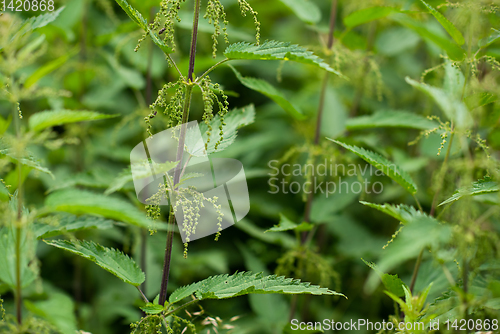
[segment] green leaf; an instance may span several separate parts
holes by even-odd
[[[321,12],[317,5],[314,2],[305,0],[279,0],[283,3],[294,12],[297,17],[306,23],[311,24],[318,23],[321,19]]]
[[[474,110],[474,109],[497,101],[498,100],[498,96],[494,94],[487,92],[479,92],[466,97],[464,101],[469,110]]]
[[[36,315],[45,319],[56,327],[64,334],[77,333],[77,323],[74,311],[74,303],[71,297],[64,293],[57,291],[55,291],[51,293],[50,292],[48,300],[34,301],[25,300],[24,302],[28,310]]]
[[[157,314],[161,313],[164,309],[164,307],[160,305],[151,303],[148,303],[144,306],[139,308],[147,314]]]
[[[463,45],[465,42],[463,35],[456,28],[450,21],[434,8],[428,4],[423,0],[420,0],[428,9],[430,13],[434,16],[443,27],[450,35],[455,41],[458,45]]]
[[[259,45],[241,42],[229,45],[223,54],[230,59],[247,59],[270,60],[285,60],[308,64],[318,67],[341,76],[342,75],[321,59],[306,49],[297,45],[294,45],[288,42],[271,41],[267,41]]]
[[[459,61],[465,58],[465,51],[454,42],[446,38],[440,36],[423,24],[413,19],[409,16],[405,14],[397,14],[390,17],[395,21],[404,26],[414,31],[420,35],[424,39],[433,43],[445,51],[450,58],[455,61]]]
[[[302,120],[305,119],[305,116],[299,108],[293,104],[279,91],[273,86],[266,81],[261,79],[249,77],[243,77],[234,67],[230,66],[233,71],[238,79],[242,84],[248,88],[256,91],[268,97],[276,103],[281,107],[289,114],[296,119]]]
[[[264,233],[271,232],[281,232],[285,231],[294,230],[299,232],[304,231],[308,231],[312,229],[313,225],[306,222],[302,222],[301,224],[297,224],[293,222],[283,214],[281,212],[280,214],[280,221],[279,225],[277,225],[265,231]]]
[[[113,227],[114,221],[105,219],[100,217],[90,216],[82,216],[66,215],[61,217],[55,217],[57,223],[53,225],[44,224],[37,222],[33,225],[34,233],[37,239],[47,238],[68,233],[72,233],[78,231],[86,229],[108,229]]]
[[[391,293],[397,296],[397,297],[401,297],[405,295],[403,287],[407,287],[400,278],[396,275],[391,275],[380,271],[378,267],[374,263],[368,262],[363,259],[361,259],[364,263],[376,272],[380,277],[385,288]]]
[[[215,116],[210,123],[213,130],[210,136],[210,140],[206,153],[204,145],[197,145],[195,141],[199,138],[188,130],[186,138],[186,143],[189,153],[194,156],[200,156],[222,151],[228,147],[235,141],[237,134],[237,130],[242,127],[253,123],[255,118],[255,109],[253,104],[249,105],[244,107],[231,110],[224,116],[224,122],[227,124],[223,126],[223,137],[216,151],[215,145],[221,139],[219,128],[221,123],[219,114]],[[207,134],[208,128],[205,123],[200,123],[199,128],[202,134],[203,142],[207,144],[208,136]]]
[[[16,278],[16,242],[18,234],[16,233],[16,229],[12,227],[4,227],[0,229],[0,281],[8,285],[11,290],[15,291],[17,283]],[[25,287],[35,280],[36,276],[33,263],[35,252],[36,242],[33,237],[32,232],[22,227],[19,240],[20,246],[20,279],[21,287]]]
[[[104,247],[91,241],[85,241],[75,240],[71,241],[67,240],[43,240],[49,245],[66,250],[88,259],[119,278],[125,282],[135,286],[138,286],[143,283],[145,279],[145,275],[137,265],[134,260],[129,257],[118,250]]]
[[[64,124],[79,122],[84,121],[88,121],[112,118],[120,115],[109,115],[91,111],[79,110],[68,110],[62,109],[60,110],[52,110],[44,111],[36,113],[29,118],[29,123],[30,129],[36,131],[40,131],[46,128]]]
[[[480,48],[484,48],[490,45],[500,39],[500,30],[497,30],[493,28],[490,29],[494,31],[489,35],[489,36],[478,41],[478,45]]]
[[[25,80],[24,85],[25,88],[28,88],[32,86],[42,78],[47,75],[54,71],[60,67],[64,64],[72,57],[78,53],[78,48],[73,48],[71,51],[64,55],[51,61],[40,67]]]
[[[162,39],[160,39],[157,33],[151,30],[147,22],[143,17],[139,11],[134,8],[125,0],[116,0],[116,1],[129,17],[145,31],[149,34],[153,42],[166,54],[172,53],[173,49],[167,46]]]
[[[24,21],[23,22],[21,27],[20,30],[24,33],[43,27],[47,25],[56,19],[63,10],[64,10],[65,6],[63,6],[58,9],[52,12],[50,12],[36,16],[30,18]]]
[[[236,227],[251,236],[257,239],[267,243],[280,245],[282,247],[289,249],[296,247],[296,243],[294,238],[290,235],[286,233],[282,232],[278,232],[269,234],[265,234],[263,229],[254,225],[251,221],[246,218],[244,218],[234,225]]]
[[[381,171],[399,184],[405,189],[412,194],[415,194],[417,191],[417,186],[409,175],[404,171],[393,163],[388,160],[380,155],[374,152],[366,150],[362,148],[356,146],[352,146],[342,142],[330,138],[326,138],[352,152]]]
[[[457,99],[449,93],[442,89],[428,85],[424,83],[420,83],[406,76],[406,82],[433,98],[436,103],[448,118],[453,121],[456,127],[462,129],[469,127],[473,124],[473,120],[467,108],[464,103]]]
[[[325,288],[321,288],[299,280],[275,275],[265,276],[261,273],[254,274],[250,272],[242,272],[231,275],[223,275],[213,276],[201,281],[178,289],[172,293],[169,299],[169,303],[175,303],[193,294],[198,300],[209,299],[221,299],[235,297],[248,294],[267,294],[271,293],[288,294],[338,295],[346,297],[342,294]]]
[[[410,128],[422,130],[433,129],[439,126],[436,122],[428,119],[417,114],[405,111],[387,110],[383,110],[373,113],[375,114],[347,119],[346,126],[347,130],[356,130],[374,128],[390,127],[405,128]]]
[[[344,25],[348,28],[352,28],[359,25],[375,20],[386,17],[391,14],[399,11],[398,9],[389,7],[372,7],[368,8],[362,9],[352,13],[343,19]]]
[[[133,205],[121,199],[84,190],[72,189],[65,189],[50,194],[46,199],[43,213],[54,212],[66,212],[78,215],[85,214],[91,214],[100,215],[107,218],[128,223],[145,228],[149,228],[153,226],[153,221],[146,217],[146,213],[141,211]],[[156,222],[155,226],[161,227]]]
[[[490,177],[486,177],[473,183],[471,187],[463,188],[458,190],[449,198],[438,205],[439,206],[451,203],[460,199],[465,196],[472,196],[496,192],[500,191],[500,187],[497,182],[493,181]]]
[[[406,224],[414,220],[414,219],[418,219],[424,217],[428,219],[434,220],[434,218],[422,212],[415,209],[414,207],[403,204],[398,205],[386,204],[388,203],[382,205],[360,201],[361,204],[371,207],[387,214],[393,217],[401,222],[401,223]]]
[[[26,151],[24,156],[20,158],[10,149],[1,149],[0,151],[0,155],[4,155],[7,156],[16,162],[20,162],[22,165],[30,167],[38,171],[48,174],[53,178],[54,178],[54,176],[51,171],[47,168],[41,166],[39,162]]]

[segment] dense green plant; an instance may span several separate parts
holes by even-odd
[[[499,230],[498,137],[499,5],[496,1],[384,0],[370,1],[314,0],[244,1],[229,0],[113,1],[70,0],[50,14],[5,12],[0,18],[0,216],[0,292],[0,333],[75,333],[79,328],[93,333],[134,332],[295,333],[292,320],[307,324],[309,332],[322,332],[313,326],[325,319],[387,321],[395,326],[379,333],[411,333],[495,331],[494,320],[499,318],[498,234]],[[251,202],[250,214],[231,228],[208,238],[184,245],[176,241],[172,208],[158,206],[157,196],[145,208],[135,197],[129,160],[130,149],[145,137],[194,119],[199,121],[208,155],[238,159],[245,165]],[[178,174],[161,187],[159,195],[182,190],[175,185],[184,181]],[[191,189],[178,204],[197,210],[188,197],[214,202]],[[425,327],[409,330],[405,325],[422,322]],[[341,290],[349,299],[330,296]],[[190,231],[196,225],[193,219],[184,227]]]

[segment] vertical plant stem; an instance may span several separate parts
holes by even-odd
[[[409,288],[411,293],[413,293],[420,266],[421,264],[424,251],[425,248],[423,248],[420,252],[418,256],[417,261],[415,265],[411,280]]]
[[[326,92],[328,86],[329,72],[325,72],[321,89],[317,115],[314,139],[314,145],[318,145],[320,139],[322,116],[323,116],[324,104]],[[332,0],[329,25],[329,30],[327,46],[328,51],[330,51],[334,42],[334,33],[336,20],[337,6],[337,0]],[[314,196],[313,191],[310,191],[307,198],[304,215],[304,221],[309,223],[310,221],[311,210]],[[292,299],[289,317],[290,322],[292,320],[295,313],[297,302],[297,295],[293,295]],[[304,245],[308,239],[308,232],[303,232],[301,235],[301,244]],[[316,160],[312,165],[316,166]]]
[[[189,118],[190,107],[193,85],[193,77],[196,53],[196,49],[198,29],[198,24],[201,4],[201,0],[196,0],[195,3],[193,24],[188,75],[188,81],[186,87],[185,96],[178,149],[176,159],[181,163],[184,149],[185,135],[187,128],[186,124]],[[175,224],[175,215],[173,209],[172,202],[170,208],[165,256],[162,277],[162,281],[160,291],[159,304],[164,306],[166,299],[170,268],[171,257],[173,238],[173,232]],[[171,190],[175,192],[175,186],[179,183],[182,166],[178,166],[174,175],[174,189]]]
[[[18,155],[17,164],[18,181],[17,190],[17,211],[15,228],[16,236],[15,247],[16,269],[15,276],[16,282],[15,303],[17,323],[20,327],[22,323],[22,300],[21,277],[21,248],[22,226],[22,208],[23,196],[22,173],[21,154],[21,150],[18,146],[16,155]],[[19,107],[20,109],[19,103],[13,108],[15,122],[17,142],[22,143],[20,124]]]

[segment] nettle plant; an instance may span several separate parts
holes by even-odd
[[[44,36],[37,36],[32,32],[54,20],[62,9],[19,23],[4,22],[6,34],[2,34],[1,63],[2,97],[12,105],[12,117],[17,125],[13,135],[7,132],[11,118],[2,121],[2,168],[10,173],[1,182],[10,190],[5,192],[11,203],[2,207],[5,219],[0,235],[0,252],[10,256],[0,262],[0,279],[15,295],[16,323],[9,316],[0,326],[10,332],[41,331],[51,332],[56,330],[46,323],[38,324],[35,317],[25,322],[22,318],[23,290],[38,278],[34,249],[37,239],[44,239],[45,243],[68,251],[90,260],[127,283],[136,287],[144,301],[144,317],[132,326],[132,333],[160,333],[197,332],[197,325],[189,319],[181,318],[179,312],[204,299],[221,299],[250,294],[286,294],[343,295],[337,292],[295,279],[274,275],[266,276],[261,273],[242,272],[231,275],[220,275],[177,289],[167,298],[167,293],[175,220],[175,204],[168,208],[168,224],[158,223],[153,226],[151,218],[161,218],[161,210],[153,195],[146,209],[148,216],[126,201],[77,189],[65,189],[49,194],[42,209],[28,210],[23,200],[23,183],[28,172],[32,169],[51,174],[27,153],[30,145],[43,145],[53,150],[64,144],[77,142],[75,138],[56,138],[51,126],[114,117],[90,111],[58,109],[34,113],[29,120],[29,129],[22,125],[21,103],[29,99],[51,96],[64,96],[67,92],[37,90],[37,81],[54,69],[54,64],[27,77],[18,70],[29,61],[33,61],[45,51]],[[256,44],[238,43],[229,45],[224,52],[224,59],[216,63],[199,76],[195,75],[196,48],[198,37],[198,27],[202,9],[201,0],[194,1],[188,72],[183,75],[172,56],[175,50],[174,24],[181,19],[178,14],[181,6],[190,4],[180,0],[161,1],[159,12],[149,25],[141,14],[124,0],[116,0],[122,9],[144,32],[136,49],[148,37],[165,53],[165,59],[178,74],[178,80],[167,83],[159,90],[158,96],[150,106],[150,113],[145,119],[148,134],[152,135],[153,119],[163,112],[167,128],[179,125],[179,147],[183,147],[187,135],[184,126],[189,120],[193,92],[200,89],[203,105],[202,128],[206,154],[222,151],[235,140],[237,128],[253,122],[254,112],[253,106],[229,111],[227,98],[222,87],[210,80],[209,74],[219,66],[231,60],[271,60],[292,61],[311,65],[331,73],[339,74],[322,60],[306,49],[289,43],[270,41],[260,42],[260,25],[257,14],[245,0],[238,0],[242,15],[252,15],[256,28]],[[146,228],[167,230],[166,248],[160,294],[150,302],[140,287],[146,277],[135,261],[117,249],[104,247],[92,241],[74,239],[68,240],[45,240],[53,236],[90,228],[110,228],[115,221]],[[196,214],[194,198],[199,202],[206,201],[217,207],[217,198],[206,198],[191,187],[186,195],[178,186],[184,179],[177,173],[160,188],[161,193],[175,192],[182,200],[177,202],[183,209]],[[214,59],[217,55],[218,36],[222,34],[228,43],[226,28],[227,20],[223,5],[217,0],[207,0],[204,17],[215,28],[212,37]],[[267,95],[283,104],[283,100],[266,82],[251,78],[244,78],[233,68],[238,78],[252,88]],[[25,301],[33,313],[43,313],[42,305]],[[180,224],[187,230],[194,228],[192,218]],[[117,182],[129,181],[132,175],[129,169]],[[97,219],[86,214],[104,216]],[[214,106],[219,110],[214,117]],[[61,211],[69,214],[53,214]]]

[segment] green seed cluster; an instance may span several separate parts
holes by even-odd
[[[187,258],[187,248],[190,241],[190,236],[195,234],[200,216],[199,212],[201,208],[205,208],[204,201],[208,202],[212,204],[218,215],[218,231],[214,240],[218,240],[222,226],[222,221],[223,215],[221,205],[217,205],[217,197],[208,198],[203,195],[203,193],[198,192],[194,186],[186,188],[178,188],[176,194],[176,200],[173,209],[175,213],[178,209],[182,210],[184,218],[182,224],[182,230],[186,236],[186,242],[184,245],[184,257]]]
[[[256,30],[256,44],[259,45],[260,41],[260,22],[259,22],[257,17],[258,13],[255,11],[253,9],[248,3],[246,0],[238,0],[238,3],[240,7],[241,13],[245,17],[248,11],[253,17]]]
[[[150,136],[152,136],[151,127],[152,129],[151,119],[155,117],[157,113],[157,109],[163,109],[163,113],[168,117],[167,128],[175,126],[181,123],[186,86],[181,78],[176,82],[170,82],[166,84],[159,90],[158,95],[154,103],[150,105],[150,114],[144,118],[147,125],[147,131]],[[169,98],[168,89],[175,88],[174,94]]]
[[[208,150],[208,146],[213,129],[211,123],[213,119],[213,107],[216,101],[219,109],[218,114],[220,118],[219,131],[219,137],[217,142],[215,145],[215,151],[223,140],[223,128],[226,124],[224,121],[225,115],[227,114],[229,106],[228,97],[217,83],[213,84],[208,76],[201,80],[199,85],[202,91],[202,96],[204,104],[204,113],[202,118],[207,126],[207,140],[205,144],[205,149]],[[218,94],[222,96],[222,100],[216,95]]]
[[[165,28],[164,33],[165,35],[164,40],[165,44],[174,50],[176,46],[174,37],[175,33],[174,26],[176,22],[180,22],[181,20],[178,14],[181,7],[181,3],[185,2],[185,0],[162,0],[160,4],[160,11],[156,15],[151,27],[152,30],[157,30],[161,24],[162,16],[165,20],[162,26]]]
[[[219,0],[208,0],[207,8],[204,18],[209,20],[207,21],[214,26],[214,32],[212,36],[213,43],[212,47],[213,51],[212,55],[215,59],[217,50],[218,38],[221,33],[221,28],[220,23],[221,19],[224,25],[222,29],[224,33],[224,39],[226,44],[230,44],[229,43],[227,32],[227,26],[228,22],[226,18],[226,14],[222,5]]]
[[[144,317],[139,321],[131,324],[130,326],[132,330],[131,334],[162,334],[162,319],[160,315],[149,315]]]

